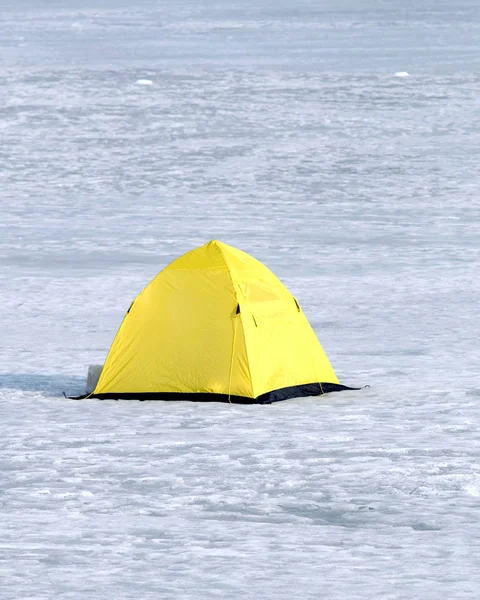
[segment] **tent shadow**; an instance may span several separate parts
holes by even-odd
[[[62,396],[62,392],[65,391],[70,394],[80,394],[84,392],[85,388],[86,378],[84,377],[63,375],[59,374],[45,374],[45,375],[33,373],[25,374],[0,373],[0,390],[5,390],[9,389],[13,390],[40,393],[45,396],[54,397],[58,397]]]

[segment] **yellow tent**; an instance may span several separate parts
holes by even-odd
[[[280,281],[262,264],[244,252],[217,241],[210,242],[178,258],[157,275],[137,297],[129,308],[111,347],[93,396],[99,398],[164,399],[208,400],[248,403],[268,403],[293,397],[317,395],[340,389],[349,389],[340,384],[323,350],[297,301]]]

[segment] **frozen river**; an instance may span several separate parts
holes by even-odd
[[[480,596],[479,244],[480,11],[475,0],[408,2],[259,1],[231,2],[77,1],[2,0],[0,10],[0,280],[0,400],[2,405],[0,451],[0,599],[5,600],[112,598],[119,600],[301,599],[472,600]],[[299,299],[342,383],[371,388],[266,406],[148,402],[67,401],[60,392],[83,393],[87,365],[102,362],[129,303],[157,272],[178,255],[214,238],[245,250],[269,266]]]

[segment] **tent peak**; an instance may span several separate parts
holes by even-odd
[[[206,244],[209,246],[213,246],[221,248],[222,248],[228,245],[216,239],[212,239]]]
[[[237,250],[235,248],[225,243],[215,239],[211,239],[206,245],[206,247],[213,248],[220,253],[228,269],[229,267],[225,259],[225,254],[229,255]]]

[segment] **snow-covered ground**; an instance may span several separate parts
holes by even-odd
[[[476,2],[395,3],[307,2],[169,2],[108,0],[100,8],[88,0],[55,3],[3,2],[0,41],[0,404],[0,600],[92,598],[186,600],[231,599],[475,599],[480,597],[479,268],[480,221],[478,132],[480,125],[480,19]],[[213,237],[242,248],[267,264],[298,297],[343,384],[372,386],[363,390],[260,407],[164,402],[67,401],[60,392],[83,392],[88,364],[102,363],[125,310],[142,287],[173,258]]]

